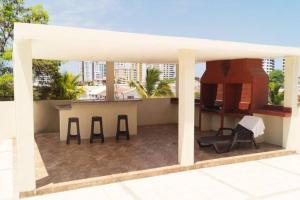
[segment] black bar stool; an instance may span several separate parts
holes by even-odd
[[[90,143],[93,143],[93,140],[96,139],[100,139],[102,144],[103,142],[104,144],[104,135],[103,130],[102,117],[98,116],[93,116],[92,119],[91,128]],[[95,123],[98,122],[99,122],[100,129],[100,133],[95,133]]]
[[[127,141],[128,140],[130,139],[129,135],[128,120],[128,116],[126,115],[118,115],[117,130],[116,135],[116,139],[119,140],[119,137],[122,136],[126,136]],[[125,120],[125,130],[121,130],[121,120]]]
[[[70,144],[70,139],[76,138],[77,139],[77,143],[80,144],[81,144],[80,130],[79,125],[79,118],[75,117],[72,117],[68,119],[68,126],[67,139],[66,144]],[[76,125],[77,132],[76,135],[72,135],[71,132],[71,124],[73,123],[77,124]]]

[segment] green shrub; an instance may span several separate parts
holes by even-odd
[[[13,100],[14,93],[13,92],[13,75],[7,73],[0,76],[0,100]]]

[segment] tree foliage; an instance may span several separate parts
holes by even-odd
[[[23,0],[1,0],[0,3],[0,68],[8,68],[7,63],[10,63],[12,56],[12,45],[14,30],[14,23],[19,22],[26,23],[47,24],[49,20],[48,14],[41,4],[38,4],[34,6],[29,7],[25,7]]]
[[[1,57],[5,50],[7,48],[11,48],[11,42],[13,38],[14,23],[19,22],[32,23],[43,24],[47,24],[49,19],[48,13],[47,12],[40,3],[34,6],[26,8],[23,0],[1,0],[0,5],[0,51]]]
[[[59,67],[61,63],[60,61],[50,60],[33,59],[33,75],[34,79],[38,79],[39,77],[40,81],[42,81],[47,77],[54,78],[58,76],[59,74]],[[48,83],[47,82],[45,82],[40,85],[44,85]]]
[[[75,76],[74,77],[72,73],[69,73],[67,72],[60,77],[59,82],[58,81],[60,95],[59,96],[60,99],[64,99],[73,100],[78,99],[79,96],[84,93],[84,91],[83,87],[79,86],[79,79],[80,75]]]
[[[54,61],[46,60],[34,59],[33,62],[33,74],[34,82],[38,82],[38,86],[34,86],[34,99],[37,100],[51,99],[55,99],[56,96],[59,96],[59,90],[57,82],[59,81],[60,77],[59,67],[61,63],[60,61]]]
[[[132,80],[128,82],[129,86],[131,87],[135,87],[137,91],[142,98],[165,97],[169,97],[174,96],[174,95],[169,84],[173,82],[174,82],[174,80],[168,79],[160,80],[160,76],[161,72],[158,69],[154,68],[148,68],[146,72],[146,83],[144,87],[141,83]]]
[[[275,70],[271,72],[269,76],[269,103],[273,104],[274,105],[282,105],[282,103],[284,99],[284,94],[282,90],[284,86],[284,75],[282,71],[280,70]]]
[[[0,77],[0,100],[13,100],[13,78],[12,74],[7,73],[1,76]]]
[[[42,24],[47,24],[49,20],[49,16],[47,10],[44,9],[42,5],[43,4],[37,4],[37,5],[29,7],[30,8],[25,8],[25,12],[23,17],[23,21],[21,21],[25,23]]]
[[[49,16],[47,11],[43,7],[41,4],[29,7],[25,7],[23,0],[1,0],[0,3],[0,76],[7,73],[12,73],[12,68],[7,64],[11,64],[12,54],[12,46],[14,26],[15,22],[31,23],[40,24],[47,24],[49,20]],[[34,80],[38,80],[40,84],[34,88],[34,99],[47,99],[51,96],[49,95],[55,93],[58,89],[50,86],[57,85],[51,82],[57,82],[57,79],[60,77],[59,72],[60,61],[38,60],[33,60],[33,72]]]
[[[0,50],[1,56],[9,42],[13,37],[13,33],[14,25],[15,22],[22,22],[24,12],[25,12],[24,8],[24,4],[23,0],[2,0],[0,3]]]

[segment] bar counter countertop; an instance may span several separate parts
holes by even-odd
[[[110,103],[108,104],[115,103],[136,103],[142,100],[140,99],[133,99],[131,100],[127,99],[125,100],[80,100],[70,101],[60,105],[57,105],[55,106],[57,110],[67,110],[72,109],[72,105],[75,104],[105,104]]]

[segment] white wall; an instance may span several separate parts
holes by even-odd
[[[178,121],[178,104],[171,104],[169,98],[158,98],[156,99],[146,99],[138,102],[138,115],[137,113],[138,121],[137,120],[138,126],[148,125],[163,124],[176,124]],[[35,133],[59,132],[59,113],[55,106],[56,105],[64,104],[68,101],[60,100],[47,100],[43,101],[34,101],[34,125]],[[15,112],[14,107],[14,101],[8,101],[6,102],[0,102],[0,107],[1,111],[0,118],[1,122],[0,131],[2,137],[9,138],[13,137],[15,132],[14,129],[14,116]],[[217,128],[219,121],[218,116],[211,116],[207,114],[203,114],[202,121],[202,126],[203,130],[207,130]],[[197,106],[195,112],[195,125],[198,126],[199,118],[199,114]]]
[[[70,101],[64,100],[43,100],[41,101],[34,101],[34,129],[35,133],[60,132],[59,131],[59,113],[57,109],[55,107],[56,105],[60,105],[68,103]]]
[[[176,124],[178,120],[178,104],[171,104],[169,98],[159,98],[157,99],[146,99],[138,102],[137,107],[138,111],[137,116],[137,120],[138,126],[146,125],[165,124]],[[59,114],[54,105],[65,104],[68,101],[47,100],[43,101],[34,101],[34,127],[36,133],[53,132],[59,132]],[[14,101],[0,101],[0,139],[12,138],[15,137],[15,128],[14,124],[15,116],[15,106]],[[262,140],[269,143],[282,146],[283,124],[283,118],[279,117],[262,115],[256,115],[262,117],[266,126],[265,134]],[[217,130],[220,122],[219,116],[210,114],[203,114],[202,119],[202,130]],[[233,120],[234,119],[225,118],[225,126],[230,127],[235,126],[239,119]],[[195,126],[198,126],[199,118],[198,108],[196,106],[195,113]],[[300,121],[300,116],[298,116],[298,121]],[[300,105],[298,108],[300,114]],[[300,131],[300,123],[298,128]]]
[[[259,114],[255,114],[255,116],[261,117],[263,119],[266,129],[265,128],[265,133],[263,136],[263,141],[267,142],[268,143],[280,146],[284,145],[283,144],[283,118],[281,117],[275,116],[271,116]]]
[[[152,99],[145,99],[139,102],[138,105],[138,125],[141,126],[145,125],[166,124],[174,124],[178,123],[178,104],[172,104],[170,98],[154,98]],[[209,116],[205,114],[203,114],[202,122],[202,126],[207,129],[211,127],[210,123],[211,124]],[[199,108],[195,106],[195,126],[198,127],[199,125]]]
[[[205,131],[209,131],[211,130],[216,131],[220,128],[221,120],[221,119],[220,115],[215,114],[211,113],[203,113],[202,116],[202,130]],[[240,117],[229,117],[225,116],[224,119],[224,127],[229,127],[231,128],[236,126],[241,119]]]
[[[298,116],[296,120],[298,123],[296,123],[297,129],[298,134],[297,134],[296,138],[297,142],[298,146],[297,144],[296,149],[297,153],[300,153],[300,136],[299,131],[300,133],[299,129],[300,131],[300,106],[298,103],[298,113],[297,111],[298,115]]]
[[[59,132],[59,112],[55,109],[55,105],[58,105],[67,102],[63,100],[61,101],[48,100],[44,101],[34,101],[34,125],[35,133],[52,132]],[[0,101],[0,139],[14,138],[16,134],[15,123],[15,101]]]
[[[171,104],[170,99],[171,98],[157,98],[153,99],[145,99],[141,101],[138,102],[138,125],[140,126],[145,125],[164,124],[168,124],[177,123],[178,119],[178,105],[174,104]]]
[[[0,140],[3,139],[14,138],[16,134],[16,130],[14,125],[15,121],[15,105],[14,101],[0,101]]]

